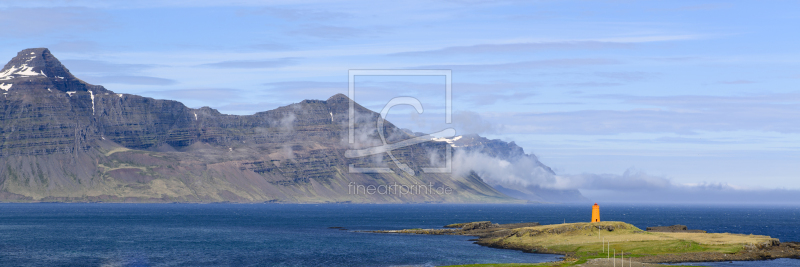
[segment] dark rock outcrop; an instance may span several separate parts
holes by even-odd
[[[463,226],[462,226],[461,230],[466,231],[483,229],[487,229],[492,228],[500,226],[496,224],[493,224],[489,221],[482,221],[480,222],[474,222],[468,223]]]
[[[527,223],[502,224],[492,223],[489,221],[480,221],[478,222],[460,223],[447,225],[443,227],[452,229],[417,229],[389,230],[369,231],[367,232],[380,233],[392,233],[415,234],[438,235],[459,235],[476,236],[482,239],[488,238],[492,238],[500,236],[507,236],[521,234],[516,228],[531,227],[541,225],[537,222]]]
[[[660,226],[648,227],[647,226],[646,231],[651,232],[677,232],[696,233],[706,233],[706,231],[704,230],[688,230],[687,226],[683,225],[673,225],[671,226]]]

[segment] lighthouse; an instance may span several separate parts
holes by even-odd
[[[600,214],[599,205],[596,203],[595,203],[592,208],[592,215],[591,222],[600,222]]]

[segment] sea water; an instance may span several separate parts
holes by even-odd
[[[473,243],[468,236],[439,236],[365,233],[360,231],[417,228],[438,228],[451,223],[489,220],[498,223],[538,222],[545,224],[588,221],[591,215],[591,205],[532,205],[412,204],[372,205],[338,204],[77,204],[36,203],[32,204],[0,204],[0,265],[5,266],[385,266],[414,265],[429,266],[476,263],[541,262],[558,260],[558,255],[537,254],[483,247]],[[718,232],[770,235],[784,241],[800,241],[798,226],[800,206],[707,206],[601,205],[601,220],[626,221],[643,229],[648,226],[682,224],[690,228]],[[781,260],[777,261],[708,263],[702,265],[725,266],[800,266],[800,260]]]

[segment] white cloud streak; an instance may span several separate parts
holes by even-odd
[[[800,101],[800,94],[778,94],[743,96],[709,96],[695,95],[654,97],[619,95],[592,96],[591,98],[617,100],[628,104],[642,106],[642,108],[622,110],[584,110],[560,112],[527,112],[492,114],[482,114],[487,118],[505,124],[510,132],[533,133],[604,135],[623,133],[665,133],[692,134],[698,131],[737,131],[741,130],[762,131],[770,131],[784,133],[800,133],[800,125],[793,122],[800,121],[800,110],[796,108]]]

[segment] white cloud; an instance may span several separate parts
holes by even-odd
[[[390,54],[393,56],[421,56],[425,57],[432,56],[457,55],[466,55],[478,53],[518,53],[533,52],[551,50],[582,50],[631,48],[632,45],[627,43],[615,42],[585,41],[558,41],[554,42],[535,42],[521,43],[499,44],[480,44],[468,46],[455,46],[432,50],[420,51],[413,51]]]
[[[92,84],[98,85],[113,84],[143,85],[170,85],[177,84],[177,81],[170,79],[156,77],[146,76],[124,75],[112,75],[108,76],[83,76],[80,78]]]
[[[106,61],[96,60],[63,59],[65,60],[60,60],[63,65],[69,68],[71,72],[76,74],[85,73],[115,73],[119,74],[130,73],[134,73],[157,67],[159,65],[151,64],[139,64],[115,63]]]
[[[509,112],[493,114],[483,114],[489,119],[505,124],[510,132],[519,133],[550,133],[599,135],[625,133],[667,133],[690,134],[700,131],[737,131],[741,130],[762,131],[771,131],[783,133],[800,133],[800,125],[793,122],[800,121],[800,111],[796,108],[800,101],[800,94],[773,94],[742,96],[709,96],[695,95],[653,97],[620,95],[608,95],[594,96],[590,98],[615,100],[640,107],[620,110],[582,110],[558,112]]]
[[[573,58],[569,59],[557,59],[537,60],[502,63],[474,64],[460,64],[438,65],[430,65],[415,67],[422,69],[452,69],[453,71],[470,72],[488,72],[511,71],[517,71],[533,69],[562,68],[570,68],[587,66],[608,65],[612,65],[621,64],[621,61],[615,59],[599,58]]]
[[[340,39],[359,36],[367,34],[371,32],[365,29],[360,29],[351,27],[341,26],[317,25],[308,25],[295,30],[289,31],[289,34],[296,35],[300,35],[320,38],[327,39]]]
[[[223,61],[219,62],[202,64],[201,66],[213,67],[218,68],[233,68],[256,69],[277,68],[289,66],[297,64],[298,58],[278,58],[280,59],[258,60],[243,60]]]

